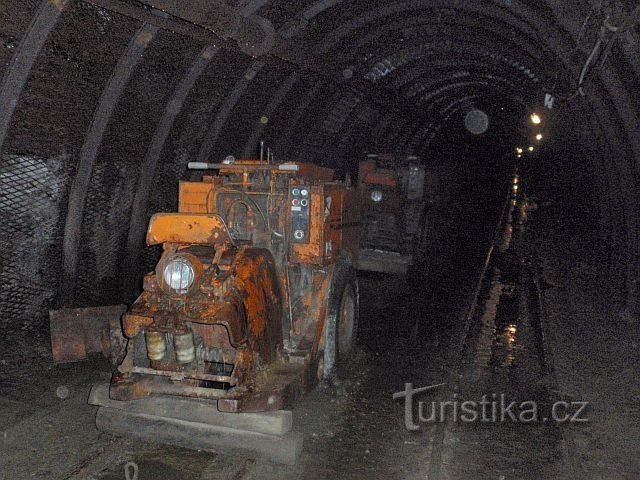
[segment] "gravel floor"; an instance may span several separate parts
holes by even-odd
[[[575,478],[583,479],[640,479],[640,382],[638,378],[638,367],[640,363],[640,327],[638,321],[616,301],[603,274],[606,270],[584,238],[570,235],[545,220],[544,212],[540,212],[537,221],[533,221],[528,246],[529,254],[540,259],[544,267],[544,279],[547,284],[543,294],[543,301],[547,326],[547,346],[553,354],[559,396],[568,400],[589,402],[587,413],[588,422],[567,424],[564,431],[569,443]]]

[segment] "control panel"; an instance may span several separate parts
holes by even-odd
[[[296,185],[290,187],[290,195],[291,227],[291,241],[295,243],[309,243],[309,219],[311,195],[310,188],[305,186]]]

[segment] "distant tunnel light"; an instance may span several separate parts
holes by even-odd
[[[489,118],[487,114],[483,111],[478,109],[472,109],[465,115],[464,122],[465,127],[471,134],[475,135],[479,135],[484,134],[488,130],[489,126]]]
[[[535,138],[536,138],[537,141],[541,141],[543,139],[543,135],[539,133],[540,134],[537,134]]]
[[[541,123],[541,117],[536,113],[532,113],[530,117],[532,123],[537,125]]]

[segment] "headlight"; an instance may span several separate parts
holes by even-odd
[[[381,191],[379,190],[373,190],[371,193],[371,200],[376,203],[381,201],[383,197],[383,195]]]
[[[190,261],[183,257],[177,256],[169,260],[165,266],[163,272],[163,279],[165,284],[178,293],[185,293],[190,288],[194,281],[195,275],[195,271],[193,266]]]

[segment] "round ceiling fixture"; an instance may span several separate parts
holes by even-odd
[[[465,128],[473,135],[480,135],[484,133],[488,130],[489,126],[489,118],[485,112],[481,110],[477,109],[471,109],[466,115],[464,119]]]

